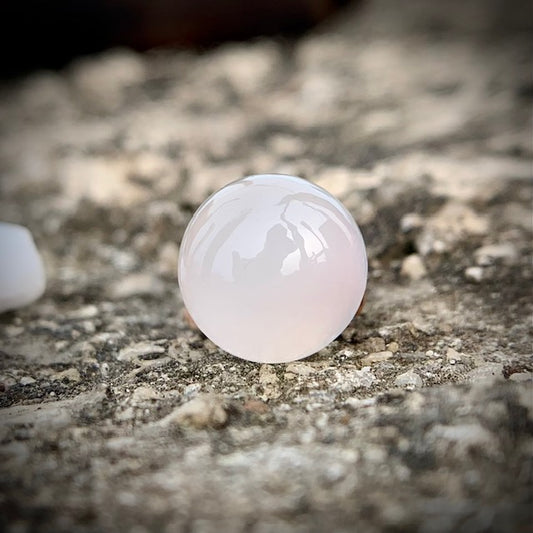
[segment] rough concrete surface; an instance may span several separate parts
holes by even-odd
[[[83,59],[58,73],[41,72],[0,87],[0,218],[30,227],[48,268],[48,286],[44,297],[29,307],[0,315],[0,530],[14,532],[234,532],[267,533],[416,531],[421,533],[530,532],[533,505],[532,272],[531,16],[529,3],[494,1],[449,2],[373,0],[347,12],[295,43],[275,39],[226,45],[205,53],[161,52],[141,56],[122,49]],[[245,174],[264,172],[292,173],[316,181],[343,200],[361,226],[368,245],[370,275],[365,309],[336,341],[313,357],[293,364],[258,365],[227,356],[186,323],[175,274],[179,240],[195,208],[211,191]],[[277,333],[265,330],[263,343]]]

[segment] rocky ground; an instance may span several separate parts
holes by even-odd
[[[141,56],[123,49],[80,60],[60,73],[42,72],[0,87],[0,218],[29,226],[44,257],[49,280],[46,295],[34,305],[0,316],[0,529],[12,532],[230,532],[271,533],[416,531],[421,533],[526,532],[533,521],[532,243],[531,14],[526,2],[370,0],[295,43],[275,40],[226,45],[203,54],[161,52]],[[360,225],[368,245],[370,275],[365,310],[331,346],[310,358],[293,364],[259,365],[229,357],[187,324],[176,281],[177,248],[190,215],[208,193],[245,174],[266,172],[292,173],[316,181],[343,200]]]

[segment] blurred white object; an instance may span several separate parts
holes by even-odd
[[[0,312],[17,308],[24,306],[38,299],[44,292],[46,283],[43,264],[31,234],[25,227],[15,224],[0,222]]]

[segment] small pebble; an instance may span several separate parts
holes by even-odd
[[[94,305],[87,305],[76,309],[68,313],[67,317],[70,319],[75,320],[89,319],[93,318],[97,316],[99,312],[98,307]]]
[[[135,344],[126,347],[121,350],[116,358],[120,361],[130,361],[138,358],[142,356],[153,354],[160,354],[165,352],[165,348],[159,345],[153,341],[142,341]]]
[[[410,279],[416,281],[421,279],[427,275],[427,271],[421,257],[417,254],[411,254],[404,259],[402,263],[401,270],[401,275]]]
[[[160,424],[165,426],[175,424],[186,427],[192,427],[198,429],[206,428],[210,427],[215,428],[220,428],[224,426],[228,420],[228,416],[223,399],[218,396],[210,394],[204,394],[198,396],[174,410],[172,413],[160,421]]]
[[[395,353],[399,351],[399,344],[395,341],[393,341],[386,345],[387,352],[388,351]]]
[[[365,366],[360,370],[355,369],[351,370],[346,369],[344,372],[338,372],[336,381],[333,385],[333,390],[340,392],[352,392],[359,389],[366,389],[371,387],[376,381],[376,376],[371,371],[370,366]]]
[[[406,233],[415,229],[422,227],[423,223],[423,218],[419,214],[415,213],[408,213],[402,217],[400,223],[400,227],[402,232]]]
[[[361,358],[361,362],[364,366],[369,365],[373,363],[385,361],[393,357],[393,351],[382,351],[380,352],[373,353]]]
[[[244,403],[243,408],[247,411],[257,414],[264,414],[270,411],[270,407],[266,403],[256,399],[251,399]]]
[[[394,384],[399,387],[414,388],[418,388],[423,386],[423,382],[420,376],[412,370],[406,372],[399,375],[395,378]]]
[[[151,387],[147,386],[139,386],[133,391],[132,398],[135,402],[143,402],[157,399],[159,396],[158,392]]]
[[[384,339],[381,337],[370,337],[362,342],[359,347],[362,350],[371,353],[379,352],[384,351],[386,347]]]
[[[471,266],[473,267],[468,267],[465,271],[465,276],[468,280],[480,283],[483,280],[484,274],[483,268],[482,268],[478,266]]]
[[[158,271],[161,275],[166,276],[173,277],[176,275],[178,262],[179,251],[177,245],[173,242],[167,242],[163,244],[159,252]]]
[[[511,243],[504,243],[502,244],[495,244],[483,246],[475,251],[474,254],[477,264],[481,266],[485,266],[493,264],[496,260],[503,260],[510,263],[517,257],[517,250]]]
[[[260,368],[259,373],[259,382],[263,389],[265,399],[275,399],[282,395],[279,389],[279,379],[272,366],[267,364],[263,364]]]
[[[202,386],[200,383],[191,383],[184,388],[183,392],[183,396],[187,399],[189,400],[198,395],[198,394],[201,390]]]
[[[446,354],[446,358],[450,364],[455,364],[456,362],[460,362],[462,359],[461,354],[454,349],[450,347],[447,350]]]
[[[460,350],[462,347],[463,343],[461,339],[457,338],[451,342],[451,347],[455,349]]]
[[[78,370],[74,368],[71,368],[57,373],[49,379],[62,381],[66,379],[71,382],[78,382],[82,379]]]
[[[302,363],[295,363],[287,365],[286,369],[286,373],[290,373],[298,375],[305,377],[309,376],[315,373],[317,371],[312,367]]]
[[[533,373],[531,372],[522,372],[520,373],[516,373],[512,374],[509,378],[509,380],[516,382],[523,382],[532,381],[533,379]]]
[[[478,367],[468,373],[467,377],[468,381],[472,382],[477,383],[481,381],[486,381],[490,382],[503,379],[503,363],[488,362],[484,362]]]

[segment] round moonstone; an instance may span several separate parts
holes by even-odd
[[[340,334],[351,321],[361,302],[365,291],[367,275],[367,259],[362,235],[352,216],[340,202],[320,187],[301,178],[284,175],[254,175],[231,183],[214,194],[199,207],[185,231],[180,250],[179,267],[179,282],[185,306],[201,331],[223,350],[244,359],[265,363],[288,362],[308,356],[322,349]]]

